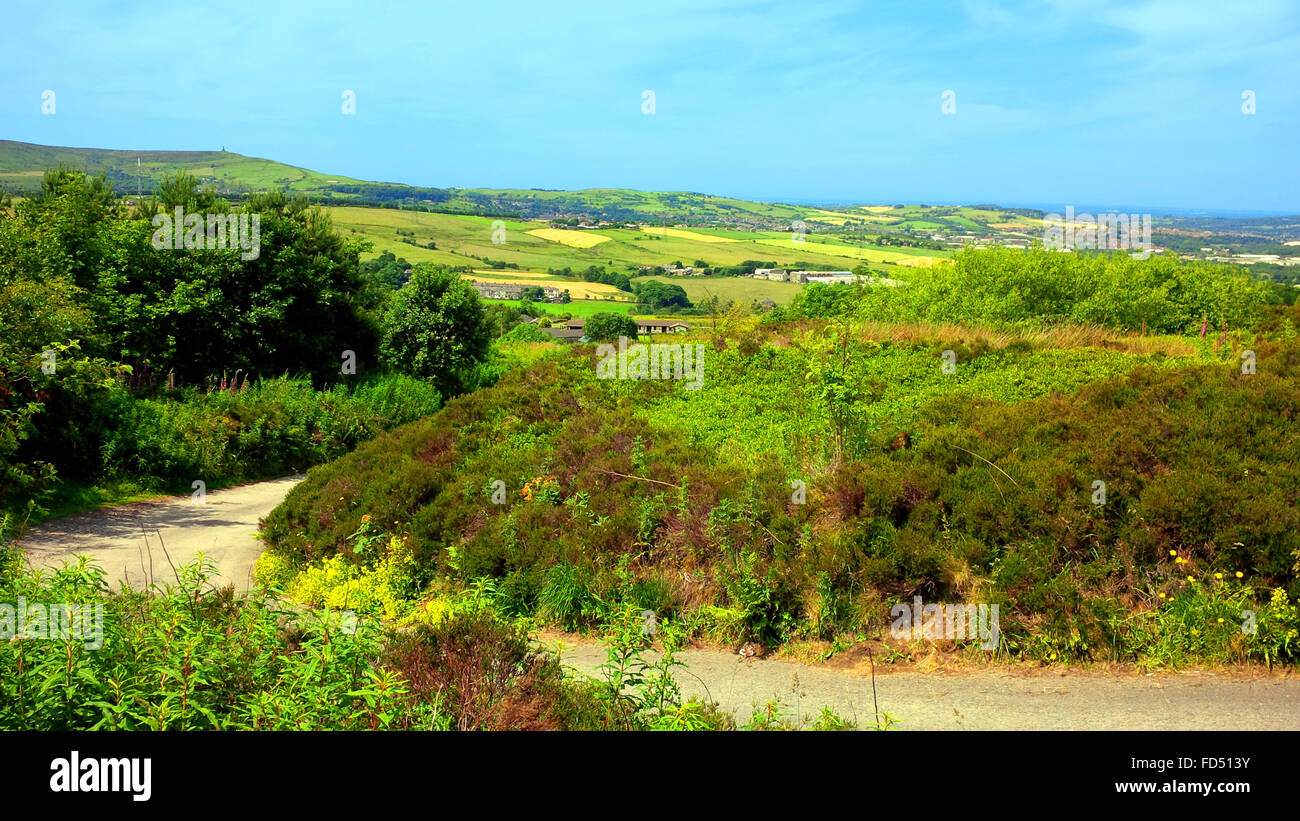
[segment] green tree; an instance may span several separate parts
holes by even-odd
[[[155,199],[158,205],[168,212],[179,206],[189,212],[202,213],[225,213],[229,211],[229,204],[211,191],[201,189],[198,178],[182,170],[164,177],[157,187],[155,194]]]
[[[150,244],[152,227],[146,222],[123,220],[105,225],[103,236],[112,254],[99,268],[95,309],[111,342],[110,358],[157,372],[173,371],[182,382],[196,383],[238,370],[258,376],[307,373],[319,384],[339,378],[342,352],[353,351],[360,362],[373,362],[377,335],[374,320],[364,313],[365,287],[358,265],[363,242],[336,233],[327,213],[302,199],[288,199],[278,191],[254,197],[243,207],[251,227],[253,216],[258,217],[260,251],[255,259],[242,259],[240,249],[156,250]]]
[[[429,264],[417,264],[409,282],[392,297],[383,321],[381,351],[381,360],[390,367],[433,381],[446,396],[462,391],[473,367],[485,359],[489,348],[491,333],[481,301],[471,285],[454,272]]]
[[[649,280],[639,285],[636,291],[638,303],[650,308],[693,307],[683,287],[675,284]]]
[[[589,317],[584,324],[584,335],[591,341],[611,341],[623,336],[633,339],[638,338],[638,329],[637,322],[627,314],[617,313],[599,312]]]

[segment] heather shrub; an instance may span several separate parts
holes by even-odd
[[[809,358],[823,356],[811,324],[780,349],[711,351],[705,387],[691,393],[670,382],[596,381],[590,347],[576,346],[506,375],[494,387],[450,401],[443,411],[365,443],[349,456],[314,469],[267,520],[266,537],[280,550],[305,562],[336,554],[356,563],[347,543],[364,514],[410,539],[421,581],[456,588],[491,579],[495,608],[572,630],[606,629],[623,606],[653,611],[695,636],[718,642],[824,640],[882,630],[891,603],[922,595],[926,601],[998,603],[1007,651],[1045,658],[1165,659],[1176,665],[1199,656],[1294,661],[1295,645],[1271,637],[1234,644],[1194,642],[1186,653],[1167,652],[1192,620],[1159,618],[1146,591],[1153,574],[1167,573],[1172,549],[1213,573],[1242,574],[1241,593],[1259,613],[1285,611],[1270,604],[1275,589],[1297,599],[1295,557],[1300,548],[1299,470],[1290,456],[1300,402],[1300,345],[1253,337],[1259,372],[1243,376],[1234,352],[1208,339],[1179,356],[959,341],[958,373],[943,375],[936,343],[860,341],[848,326],[843,364],[810,378]],[[839,412],[847,419],[842,448],[825,447]],[[808,390],[813,382],[852,389],[834,395]],[[853,392],[870,399],[828,408]],[[1105,482],[1105,500],[1094,501],[1098,481]]]

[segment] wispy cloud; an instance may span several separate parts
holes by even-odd
[[[924,0],[886,4],[825,0],[804,3],[678,0],[647,4],[498,2],[490,4],[315,2],[266,3],[243,0],[220,5],[74,3],[69,10],[21,0],[10,9],[0,57],[0,111],[7,138],[53,143],[146,148],[228,148],[349,176],[441,185],[681,188],[768,198],[1108,202],[1299,209],[1300,172],[1293,161],[1300,73],[1300,12],[1292,2],[1261,0],[1240,7],[1221,2],[1078,0]],[[39,93],[49,87],[61,94],[57,117],[39,115]],[[341,90],[357,92],[357,117],[339,116]],[[1242,89],[1258,93],[1258,114],[1248,118],[1239,111]],[[640,94],[648,88],[657,93],[657,114],[640,114]],[[940,93],[956,92],[957,114],[942,115]]]

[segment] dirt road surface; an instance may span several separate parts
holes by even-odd
[[[1155,675],[1001,668],[956,672],[897,672],[886,666],[875,679],[875,703],[896,720],[899,730],[959,729],[978,730],[1129,729],[1300,730],[1300,675],[1232,672],[1189,672]],[[218,582],[246,591],[263,544],[254,537],[260,519],[266,516],[303,477],[297,476],[209,492],[201,505],[188,496],[108,508],[49,522],[33,529],[21,543],[34,567],[58,566],[87,554],[107,570],[111,581],[139,586],[152,580],[174,582],[173,568],[193,560],[200,551],[219,568]],[[685,695],[713,699],[745,724],[754,709],[774,700],[784,703],[786,716],[814,720],[824,706],[866,728],[875,721],[871,675],[859,665],[848,669],[776,659],[747,659],[726,650],[692,649],[680,655],[687,665],[674,673]],[[598,643],[561,635],[561,662],[580,673],[595,674],[606,653]],[[557,635],[541,636],[541,645],[553,647]]]
[[[1114,674],[1044,669],[1041,673],[1006,669],[956,672],[878,672],[874,683],[879,710],[895,718],[897,730],[1300,730],[1300,676],[1196,672],[1147,675],[1140,672]],[[687,665],[674,673],[685,697],[710,698],[745,724],[755,708],[775,699],[785,704],[784,714],[791,719],[801,715],[810,724],[825,706],[866,728],[876,721],[870,672],[838,669],[783,660],[746,659],[726,650],[690,649],[678,655]],[[596,675],[606,651],[596,643],[561,638],[561,662],[579,672]],[[541,644],[555,648],[553,637]]]
[[[116,586],[125,580],[137,588],[153,582],[176,583],[172,566],[180,567],[194,560],[200,552],[218,567],[218,576],[212,580],[218,585],[233,584],[237,591],[246,591],[250,585],[254,563],[264,548],[256,536],[259,520],[280,503],[291,488],[304,478],[300,475],[207,492],[201,504],[188,495],[106,508],[43,523],[31,529],[20,543],[32,567],[51,568],[75,561],[78,555],[87,555],[107,571],[108,580]]]

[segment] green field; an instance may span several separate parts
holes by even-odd
[[[579,317],[589,317],[597,313],[629,313],[632,307],[632,303],[596,300],[573,300],[568,303],[532,303],[550,315],[559,315],[567,313]],[[521,304],[521,300],[484,300],[489,304],[501,304],[512,305],[517,307]]]
[[[847,269],[865,261],[873,270],[888,271],[890,262],[921,255],[942,256],[947,252],[889,249],[851,244],[838,239],[810,234],[803,243],[793,243],[788,232],[691,229],[708,239],[661,235],[636,229],[610,228],[583,232],[608,238],[591,248],[581,248],[528,233],[545,227],[550,223],[539,221],[498,220],[504,225],[504,243],[493,244],[495,219],[486,217],[342,206],[328,208],[337,228],[369,239],[374,245],[367,259],[387,250],[412,262],[427,262],[483,268],[485,259],[517,265],[520,271],[543,272],[567,267],[577,272],[594,265],[632,274],[641,267],[679,263],[690,267],[700,259],[712,266],[737,265],[749,260],[767,261],[792,269],[814,266]],[[415,245],[403,241],[398,231],[412,232]],[[436,244],[436,251],[424,247],[429,241]],[[724,237],[735,241],[719,242],[712,237]]]
[[[533,303],[549,316],[559,316],[569,314],[575,317],[587,318],[597,313],[618,313],[631,314],[634,306],[630,303],[621,303],[597,300],[573,300],[568,303]],[[637,319],[649,319],[682,321],[694,327],[707,322],[710,318],[690,315],[649,314],[635,313]],[[484,300],[488,304],[502,304],[518,306],[522,303],[518,300]]]
[[[864,205],[846,207],[839,211],[872,224],[925,229],[938,229],[950,223],[952,227],[981,228],[986,225],[1001,224],[1026,229],[1042,229],[1041,218],[1018,209],[1004,209],[988,206],[940,206],[918,205],[886,206]]]
[[[788,304],[804,286],[795,283],[746,278],[703,278],[660,276],[635,277],[634,283],[652,280],[680,285],[694,304],[715,295],[724,302],[731,300],[743,305],[768,298],[780,305]]]

